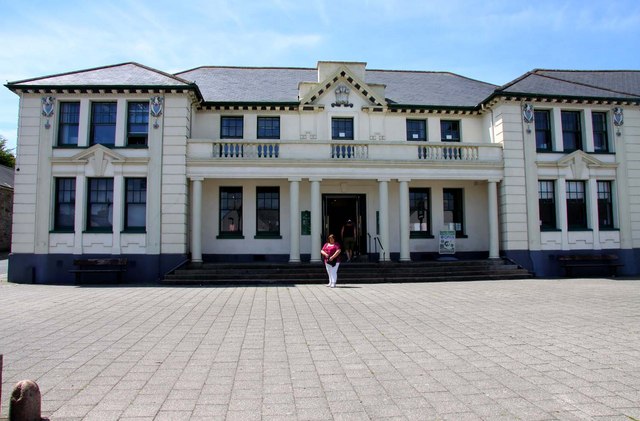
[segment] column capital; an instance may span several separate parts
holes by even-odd
[[[391,179],[389,178],[378,178],[377,181],[380,182],[390,182]]]
[[[309,180],[311,182],[321,182],[323,179],[320,177],[310,177]]]
[[[410,178],[398,178],[398,182],[410,182],[413,180]]]
[[[300,177],[289,177],[288,180],[290,182],[299,182],[303,179]]]
[[[492,183],[498,183],[503,180],[495,178],[493,179],[488,179],[487,182]]]
[[[194,176],[190,177],[190,180],[193,181],[204,181],[204,177],[198,176],[192,177]]]

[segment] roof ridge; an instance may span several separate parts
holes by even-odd
[[[50,78],[70,75],[105,69],[119,67],[124,65],[133,64],[139,64],[134,62],[122,62],[124,63],[113,64],[78,70],[52,74],[48,75],[31,78],[16,81],[7,83],[10,85],[30,82],[42,79],[46,79]]]
[[[213,65],[206,65],[204,66],[199,66],[189,69],[175,73],[176,75],[189,72],[196,70],[203,69],[245,69],[250,70],[254,69],[259,70],[268,70],[266,69],[275,70],[312,70],[316,71],[318,68],[300,67],[291,67],[287,66],[283,67],[271,66],[229,66],[221,65],[223,66]]]
[[[133,65],[151,72],[153,72],[186,84],[191,85],[192,83],[182,78],[136,62],[130,61],[115,64],[107,65],[84,69],[53,74],[11,82],[7,82],[7,86],[13,85],[17,85],[40,80],[71,75],[79,74],[115,68],[129,65]]]

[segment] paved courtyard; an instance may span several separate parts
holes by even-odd
[[[14,383],[23,378],[36,379],[43,393],[43,415],[53,420],[400,420],[640,420],[640,281],[593,279],[585,280],[542,280],[453,283],[340,285],[334,290],[320,285],[245,287],[167,287],[145,286],[93,287],[18,285],[0,282],[0,353],[4,354],[2,416],[7,417],[9,396]]]

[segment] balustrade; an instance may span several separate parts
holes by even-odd
[[[502,159],[501,147],[497,145],[434,143],[426,142],[417,146],[413,143],[397,142],[376,142],[366,143],[362,142],[346,143],[306,142],[279,141],[260,142],[230,141],[212,141],[209,146],[213,159],[289,159],[302,160],[309,159],[346,160],[359,161],[366,160],[423,161],[498,161]],[[193,147],[192,152],[194,157],[206,151],[196,145],[206,146],[204,142],[198,141]]]

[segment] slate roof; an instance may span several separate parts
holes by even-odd
[[[14,169],[0,164],[0,187],[10,188],[13,189],[14,187]]]
[[[182,78],[196,83],[200,89],[206,102],[219,103],[237,102],[254,103],[298,103],[298,83],[303,82],[317,82],[317,68],[257,68],[235,67],[201,67],[175,74]],[[364,83],[386,85],[386,96],[388,101],[393,104],[420,106],[463,107],[475,107],[494,91],[497,86],[445,72],[394,71],[379,70],[366,70]]]
[[[190,83],[178,77],[135,63],[126,63],[89,69],[18,81],[7,84],[8,89],[42,87],[84,87],[89,86],[112,87],[191,87]]]
[[[499,88],[496,93],[503,94],[507,93],[537,95],[555,97],[625,99],[639,100],[640,96],[640,71],[587,71],[553,70],[536,69]]]
[[[640,71],[584,71],[536,69],[500,87],[447,72],[406,71],[392,70],[372,70],[366,69],[364,83],[385,85],[386,99],[390,106],[402,107],[475,108],[496,96],[507,95],[519,95],[561,98],[599,98],[613,100],[630,100],[640,103]],[[12,90],[42,88],[150,88],[175,88],[195,91],[197,96],[206,103],[280,103],[295,104],[299,103],[298,86],[300,82],[317,82],[317,68],[285,68],[204,66],[171,75],[133,62],[126,63],[12,82],[5,85]]]

